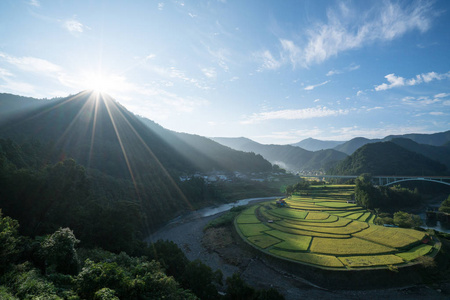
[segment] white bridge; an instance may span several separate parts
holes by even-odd
[[[450,186],[450,176],[372,176],[372,182],[376,185],[382,185],[387,186],[409,181],[425,181],[439,183],[444,184]],[[314,176],[302,176],[300,177],[308,178],[329,179],[355,179],[360,176],[344,175],[316,175]]]

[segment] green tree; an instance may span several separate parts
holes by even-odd
[[[75,245],[79,243],[72,231],[68,228],[60,228],[54,233],[45,239],[42,244],[42,253],[45,258],[50,269],[53,269],[57,272],[65,274],[72,274],[74,275],[78,273],[78,269],[79,263]]]
[[[418,215],[410,214],[406,212],[399,211],[395,213],[394,214],[393,221],[397,226],[405,228],[417,227],[421,225],[422,225],[422,221]]]
[[[2,274],[15,260],[20,251],[18,245],[19,247],[20,238],[18,232],[19,222],[7,216],[3,217],[1,209],[0,210],[0,274]]]
[[[181,282],[183,287],[187,288],[191,290],[201,299],[209,299],[213,300],[218,298],[219,296],[216,286],[218,284],[222,285],[222,273],[220,270],[213,272],[211,268],[203,263],[198,259],[189,263],[186,267]]]
[[[441,212],[450,213],[450,194],[447,199],[442,202],[440,208],[439,206],[439,211]]]

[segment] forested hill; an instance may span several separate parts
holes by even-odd
[[[330,170],[327,174],[352,175],[359,175],[365,173],[369,173],[373,175],[410,175],[423,176],[443,175],[448,174],[446,166],[421,154],[410,151],[392,142],[379,142],[367,144],[358,149],[350,156],[345,159]]]
[[[391,140],[392,142],[406,149],[423,155],[431,159],[439,162],[443,164],[447,167],[447,170],[450,170],[450,142],[441,146],[434,146],[427,144],[420,144],[409,139],[405,138],[396,138]]]
[[[272,163],[280,165],[281,167],[294,172],[311,171],[326,170],[347,156],[346,154],[332,149],[317,151],[308,151],[301,148],[290,145],[264,145],[245,138],[219,138],[217,137],[212,139],[222,144],[238,150],[252,152],[259,154]]]
[[[0,137],[11,138],[19,143],[31,139],[37,139],[46,143],[50,141],[53,145],[50,159],[63,156],[73,157],[80,164],[97,169],[109,175],[128,178],[157,169],[189,173],[200,171],[222,170],[231,171],[271,171],[271,165],[260,156],[252,154],[235,151],[208,140],[207,149],[201,147],[206,139],[199,143],[200,137],[176,134],[159,126],[149,127],[139,119],[114,100],[108,96],[85,91],[71,97],[47,101],[4,94],[0,94],[0,106],[11,113],[0,121]]]

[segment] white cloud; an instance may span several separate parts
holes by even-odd
[[[443,74],[439,74],[435,72],[424,73],[416,76],[414,78],[408,79],[398,76],[392,73],[385,76],[388,82],[374,87],[377,92],[378,91],[387,90],[396,87],[407,86],[411,86],[423,83],[423,82],[428,83],[434,80],[441,80],[445,79],[450,78],[450,71]]]
[[[40,7],[40,2],[37,0],[30,0],[29,3],[29,5],[37,7]]]
[[[164,6],[164,3],[158,3],[158,10],[161,10],[159,11],[163,10]]]
[[[216,70],[213,68],[203,68],[202,71],[205,76],[209,78],[216,78],[217,74]]]
[[[307,119],[323,117],[343,115],[348,113],[348,110],[343,110],[341,109],[337,110],[333,110],[326,107],[314,107],[316,108],[296,109],[292,109],[273,111],[258,113],[252,115],[245,120],[240,123],[245,124],[252,124],[264,121],[279,119],[288,120],[292,120]]]
[[[13,75],[12,73],[5,69],[1,68],[0,69],[0,78],[12,77]]]
[[[282,65],[281,61],[279,61],[273,57],[270,51],[266,50],[265,51],[257,53],[255,55],[256,58],[262,60],[262,65],[260,70],[265,69],[272,70],[277,69]]]
[[[408,32],[416,30],[420,32],[426,32],[431,27],[431,2],[408,2],[404,5],[384,1],[369,10],[365,11],[359,11],[341,4],[338,8],[332,7],[327,10],[327,23],[318,23],[302,32],[295,35],[305,37],[307,42],[302,45],[298,42],[284,38],[278,39],[281,46],[280,55],[283,63],[291,63],[294,67],[301,66],[306,68],[313,64],[320,63],[342,52],[360,48],[378,41],[390,41],[403,35]],[[281,64],[274,64],[270,69],[274,69]],[[273,57],[272,53],[265,55]],[[329,76],[334,74],[332,70]]]
[[[360,96],[366,93],[363,92],[363,91],[359,90],[356,94],[356,96]]]
[[[326,76],[331,76],[341,74],[345,72],[348,72],[358,70],[360,67],[360,65],[351,64],[351,65],[343,69],[339,70],[334,69],[327,72]]]
[[[412,105],[416,105],[423,106],[432,104],[437,103],[442,101],[438,98],[432,98],[424,96],[417,98],[411,96],[407,96],[402,99],[402,102],[406,104]]]
[[[315,88],[326,84],[330,82],[330,80],[323,82],[319,84],[306,86],[304,89],[305,90],[311,90],[315,89]]]
[[[343,72],[339,70],[329,70],[331,71],[327,72],[326,76],[331,76],[335,75],[340,74]]]
[[[301,49],[298,47],[291,41],[284,39],[280,39],[280,41],[282,48],[284,52],[288,56],[289,60],[293,66],[295,68],[301,58]]]
[[[428,114],[435,116],[439,116],[446,115],[442,112],[431,112]]]
[[[9,63],[22,70],[34,72],[39,73],[44,73],[43,75],[49,75],[45,73],[54,73],[61,71],[61,67],[46,60],[38,58],[32,57],[16,57],[5,54],[0,52],[0,59],[2,58]]]
[[[86,27],[81,23],[75,19],[69,19],[64,22],[64,28],[70,32],[73,33],[82,33]]]
[[[437,94],[433,97],[438,98],[446,98],[450,96],[450,93],[440,93],[438,94]]]

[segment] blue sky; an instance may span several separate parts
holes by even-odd
[[[134,113],[144,116],[171,130],[215,137],[247,137],[262,143],[288,144],[310,137],[327,140],[346,140],[356,137],[378,138],[393,134],[441,132],[450,129],[450,1],[230,1],[138,1],[2,0],[0,6],[0,92],[43,98],[66,96],[90,88],[102,89]]]

